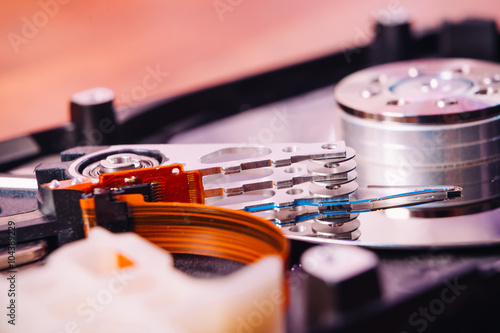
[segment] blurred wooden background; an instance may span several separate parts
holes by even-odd
[[[372,33],[371,26],[375,16],[396,16],[408,11],[415,30],[437,27],[445,20],[454,21],[472,17],[500,19],[500,2],[493,0],[464,1],[400,0],[359,0],[343,1],[321,0],[152,0],[148,1],[118,0],[25,0],[3,2],[0,17],[0,30],[3,36],[0,40],[0,140],[62,124],[69,119],[68,108],[69,98],[73,93],[97,86],[110,87],[117,95],[117,106],[123,108],[140,103],[197,89],[368,42]],[[144,85],[143,81],[150,71],[160,72],[154,84]]]

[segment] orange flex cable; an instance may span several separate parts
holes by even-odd
[[[251,264],[268,255],[277,255],[282,259],[284,272],[288,266],[289,244],[282,231],[269,221],[246,212],[199,204],[166,202],[146,202],[141,194],[127,194],[125,195],[117,195],[114,199],[126,202],[131,224],[131,230],[152,243],[171,253],[179,253],[210,256],[226,259],[246,264]],[[93,208],[93,198],[80,200],[84,220],[95,220],[95,212]],[[287,281],[283,282],[283,291],[288,301]]]
[[[143,196],[139,194],[129,194],[127,195],[117,195],[115,199],[127,202],[133,231],[148,240],[171,253],[182,253],[214,256],[248,264],[252,263],[267,255],[278,255],[286,262],[288,255],[288,243],[282,232],[273,224],[267,220],[245,212],[197,204],[165,202],[145,202]],[[93,198],[80,200],[84,220],[95,220],[95,215],[92,203]]]
[[[76,184],[70,180],[61,181],[57,189],[66,189],[79,190],[88,193],[97,188],[115,188],[143,184],[150,184],[151,194],[150,201],[171,202],[200,203],[204,203],[205,197],[202,181],[202,174],[198,171],[184,171],[182,164],[127,170],[110,173],[101,174],[97,183],[92,182],[92,178],[85,178],[80,182]]]

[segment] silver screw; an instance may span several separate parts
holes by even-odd
[[[421,72],[418,68],[414,67],[410,67],[408,70],[408,75],[413,78],[414,78],[420,75],[421,73]]]
[[[138,155],[129,153],[125,153],[121,154],[116,154],[108,156],[106,159],[100,161],[100,168],[103,173],[115,172],[117,171],[133,169],[141,168],[141,159]]]
[[[138,179],[137,177],[133,176],[132,177],[126,178],[124,179],[125,183],[129,184],[133,184],[137,183]]]
[[[481,88],[474,94],[481,95],[491,95],[497,92],[497,90],[492,87],[483,87],[485,88]]]
[[[82,179],[79,177],[75,177],[77,178],[73,178],[71,182],[71,185],[74,185],[82,183]]]
[[[362,89],[361,95],[362,97],[367,99],[380,93],[381,89],[380,87],[376,86],[370,86],[363,90]]]
[[[441,99],[435,102],[436,106],[443,108],[450,105],[458,104],[458,101],[454,99]]]
[[[56,179],[52,180],[49,184],[49,188],[52,189],[59,187],[60,185],[59,181],[58,181]]]
[[[408,102],[403,98],[398,98],[400,99],[390,100],[387,103],[387,105],[400,106],[406,105]]]

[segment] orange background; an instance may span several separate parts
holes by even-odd
[[[373,20],[377,15],[395,17],[403,14],[403,8],[408,11],[415,31],[439,26],[445,20],[453,21],[472,17],[500,19],[500,3],[496,0],[465,1],[397,0],[348,1],[316,0],[177,0],[147,1],[119,0],[109,1],[87,0],[59,0],[65,4],[50,0],[4,1],[0,17],[0,31],[3,36],[0,40],[0,140],[63,124],[69,120],[68,103],[73,93],[102,85],[113,90],[117,97],[117,107],[122,108],[200,88],[369,42]],[[170,73],[153,89],[147,90],[145,95],[130,97],[142,84],[150,68]]]

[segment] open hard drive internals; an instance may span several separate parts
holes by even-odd
[[[125,117],[114,112],[112,90],[96,88],[77,93],[71,100],[71,125],[2,142],[0,189],[1,303],[6,315],[0,323],[1,332],[292,332],[393,332],[498,331],[494,318],[500,300],[500,67],[496,53],[489,53],[487,47],[479,58],[456,46],[453,29],[446,25],[440,33],[447,47],[435,49],[436,32],[418,38],[410,36],[406,24],[379,27],[377,39],[360,52],[351,52],[353,63],[344,67],[345,53],[332,55],[136,109]],[[105,118],[117,130],[102,134],[100,145],[95,145],[82,134],[99,126]],[[499,37],[487,22],[465,22],[456,25],[468,29]],[[384,54],[382,44],[394,50],[413,49],[415,54]],[[399,33],[401,45],[386,37]],[[208,110],[205,119],[196,121],[200,110]],[[289,75],[296,75],[296,81],[284,84]],[[147,124],[150,131],[133,130]],[[301,77],[306,70],[312,78]]]

